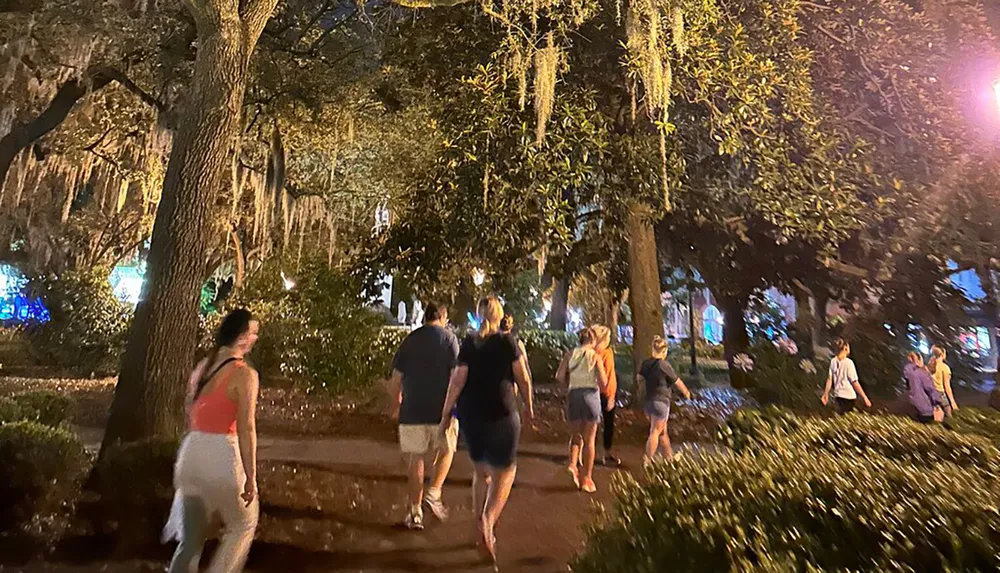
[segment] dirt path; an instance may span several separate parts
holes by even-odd
[[[407,531],[398,525],[405,512],[405,473],[395,444],[368,439],[338,438],[308,440],[260,437],[262,517],[247,571],[319,572],[338,571],[389,573],[407,571],[485,572],[493,570],[482,562],[474,546],[474,526],[470,494],[472,468],[465,452],[459,452],[443,496],[453,515],[443,524],[429,518],[428,528],[419,534]],[[565,452],[559,445],[529,442],[522,445],[516,484],[498,529],[500,570],[533,573],[565,571],[568,559],[582,547],[585,526],[594,518],[595,502],[610,502],[611,468],[598,467],[595,477],[600,490],[594,497],[574,491],[565,470]],[[162,571],[170,552],[168,548],[144,561],[33,564],[22,568],[0,567],[0,571],[14,571],[63,573],[89,571]],[[639,468],[642,451],[635,445],[620,449],[626,468]],[[81,429],[81,436],[88,444],[99,444],[100,430]]]

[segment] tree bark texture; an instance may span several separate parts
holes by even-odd
[[[729,367],[732,386],[736,388],[742,388],[748,385],[748,377],[740,370],[733,367],[733,360],[736,355],[747,352],[750,343],[745,316],[748,300],[742,297],[723,297],[719,296],[716,301],[720,304],[724,319],[723,328],[723,334],[724,354]]]
[[[633,352],[636,368],[650,355],[652,342],[655,336],[664,336],[664,329],[657,250],[651,215],[645,206],[634,204],[630,209],[627,219],[629,280],[629,294],[634,332],[633,345]]]
[[[549,329],[557,331],[566,331],[568,320],[568,308],[569,292],[571,280],[569,277],[563,277],[553,279],[553,289],[552,304],[549,317]]]
[[[183,428],[183,398],[186,380],[194,362],[197,339],[199,298],[205,272],[205,246],[210,233],[209,214],[230,169],[230,153],[239,123],[249,59],[263,26],[273,9],[276,0],[263,0],[250,4],[233,0],[191,1],[187,3],[197,22],[199,47],[195,63],[192,89],[175,136],[148,254],[146,279],[131,329],[101,451],[102,456],[109,446],[152,436],[178,436]]]
[[[810,357],[814,356],[814,350],[816,346],[814,335],[816,324],[816,319],[813,307],[813,298],[810,293],[801,288],[796,287],[794,290],[794,298],[796,305],[795,334],[794,341],[798,347],[803,356]]]

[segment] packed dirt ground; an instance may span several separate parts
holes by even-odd
[[[423,533],[412,533],[398,526],[405,512],[405,474],[397,448],[395,423],[383,414],[384,402],[379,392],[339,399],[287,389],[263,388],[258,417],[262,516],[247,570],[256,571],[354,571],[377,572],[414,571],[489,571],[475,549],[470,495],[471,466],[463,452],[459,452],[444,494],[453,514],[446,523],[432,522]],[[536,423],[525,429],[516,484],[498,531],[501,570],[540,573],[566,570],[566,563],[582,545],[586,526],[596,517],[596,503],[610,502],[614,468],[598,467],[595,477],[600,489],[594,497],[575,491],[565,470],[563,396],[549,387],[538,388]],[[0,571],[54,572],[89,571],[162,571],[171,551],[167,546],[153,546],[125,555],[115,552],[115,540],[84,536],[61,543],[45,561],[18,562],[8,558]],[[92,380],[19,378],[0,378],[0,396],[31,389],[59,390],[74,399],[74,427],[90,448],[97,446],[113,393],[114,379]],[[740,393],[718,388],[704,391],[701,398],[675,409],[671,434],[685,449],[710,441],[717,423],[743,402]],[[617,450],[626,471],[639,469],[645,429],[640,413],[621,409]]]

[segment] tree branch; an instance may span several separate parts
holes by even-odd
[[[277,4],[277,0],[245,0],[245,2],[241,2],[240,16],[245,28],[246,38],[252,44],[256,44],[265,26],[275,10]]]

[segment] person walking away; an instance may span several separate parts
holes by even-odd
[[[945,403],[943,407],[943,412],[945,417],[951,417],[954,410],[959,409],[952,390],[952,371],[950,367],[946,362],[946,352],[944,348],[937,345],[931,346],[931,359],[928,364],[927,368],[933,378],[935,389],[945,397]]]
[[[532,389],[515,338],[498,332],[504,309],[498,299],[491,296],[478,302],[479,331],[465,338],[460,349],[457,368],[452,376],[441,417],[439,432],[446,432],[457,407],[471,460],[476,468],[473,478],[473,507],[477,517],[478,542],[496,565],[496,525],[507,502],[516,473],[516,460],[521,424],[513,389],[515,382],[520,389],[521,399],[529,422],[534,417]]]
[[[602,416],[600,393],[607,387],[607,376],[604,370],[604,366],[595,349],[595,334],[593,328],[586,328],[579,333],[579,346],[565,354],[557,370],[556,379],[568,384],[567,409],[567,417],[570,424],[569,461],[567,469],[571,476],[576,488],[588,493],[593,493],[597,490],[593,480],[593,468],[595,456],[597,426]],[[582,456],[583,474],[581,477],[578,465]]]
[[[653,461],[657,453],[661,450],[667,460],[674,459],[668,431],[668,424],[673,387],[677,388],[686,399],[690,399],[691,393],[667,360],[668,344],[661,336],[655,336],[651,346],[651,357],[643,362],[636,377],[637,389],[644,394],[644,411],[650,423],[650,427],[645,447],[643,461],[645,466]]]
[[[604,368],[607,379],[607,385],[601,393],[601,405],[603,420],[602,461],[603,465],[616,467],[620,465],[620,460],[612,453],[615,429],[615,422],[617,407],[617,378],[615,369],[614,352],[611,342],[611,331],[608,327],[601,325],[594,326],[596,341],[596,349]]]
[[[515,336],[521,355],[522,365],[530,383],[533,385],[532,377],[525,346],[522,340]],[[514,320],[512,315],[506,314],[501,321],[500,326],[500,333],[507,335],[513,335]],[[516,385],[514,389],[516,396],[518,389]]]
[[[832,389],[838,408],[838,413],[842,415],[853,411],[858,397],[862,398],[866,407],[871,408],[871,404],[859,381],[855,364],[849,357],[850,353],[850,345],[842,339],[837,339],[833,345],[836,355],[831,361],[823,395],[821,401],[823,405],[828,405],[830,393]]]
[[[216,333],[215,346],[210,355],[198,364],[189,379],[187,397],[189,428],[178,453],[174,477],[176,493],[171,516],[164,530],[164,539],[177,538],[179,542],[169,567],[169,573],[196,573],[210,523],[215,516],[220,516],[224,525],[223,535],[209,568],[210,573],[228,573],[242,570],[252,543],[259,515],[259,506],[256,484],[256,435],[255,414],[259,383],[257,372],[245,363],[244,357],[257,341],[259,325],[248,310],[240,309],[232,312],[224,318]]]
[[[915,419],[921,423],[927,424],[944,419],[942,408],[946,400],[945,396],[936,389],[932,376],[924,366],[922,355],[911,351],[908,355],[908,362],[904,369],[904,376],[908,385],[908,400],[914,411]]]
[[[410,333],[404,340],[393,359],[393,371],[389,383],[390,399],[399,423],[399,443],[407,465],[409,493],[408,513],[404,523],[408,529],[421,530],[424,526],[423,505],[427,506],[438,520],[445,521],[449,515],[442,501],[442,489],[451,467],[458,440],[458,421],[454,419],[444,433],[443,440],[439,440],[438,428],[451,374],[456,366],[459,347],[457,338],[447,327],[447,309],[441,305],[429,303],[424,311],[424,325]],[[431,451],[434,455],[432,481],[424,494],[425,458]]]

